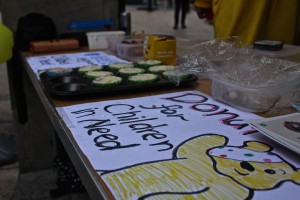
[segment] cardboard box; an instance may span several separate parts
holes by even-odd
[[[176,39],[174,36],[162,35],[149,35],[145,37],[144,46],[144,58],[150,60],[150,59],[155,60],[159,60],[163,62],[165,64],[171,65],[175,65],[176,61]]]

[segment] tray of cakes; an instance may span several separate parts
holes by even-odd
[[[141,61],[134,63],[113,63],[109,65],[101,66],[86,66],[75,68],[68,68],[58,67],[45,70],[40,73],[40,79],[46,91],[50,94],[55,96],[70,97],[85,95],[109,93],[119,91],[126,91],[150,88],[175,87],[189,84],[197,81],[197,76],[193,74],[189,74],[184,72],[177,72],[175,66],[171,65],[164,65],[159,61],[154,60],[148,61]]]

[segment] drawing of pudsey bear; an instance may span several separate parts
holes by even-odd
[[[229,140],[225,136],[213,134],[206,134],[189,139],[176,148],[173,153],[173,159],[144,163],[109,172],[105,172],[101,176],[114,195],[118,199],[210,199],[249,199],[253,198],[255,190],[270,190],[280,186],[284,181],[291,181],[298,185],[300,184],[300,174],[299,170],[272,152],[272,147],[262,143],[254,141],[245,141],[243,146],[226,146]]]

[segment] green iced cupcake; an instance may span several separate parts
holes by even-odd
[[[118,73],[119,73],[120,76],[125,77],[126,77],[139,74],[144,73],[145,70],[140,68],[137,68],[131,67],[129,68],[124,68],[120,69]]]
[[[94,79],[100,77],[112,76],[113,74],[112,72],[106,71],[90,71],[86,73],[85,76],[90,79]]]
[[[134,67],[134,64],[130,63],[113,63],[108,65],[108,69],[114,72],[118,72],[119,70],[123,68],[127,68]]]
[[[143,68],[148,69],[150,67],[160,65],[162,64],[162,61],[158,60],[141,60],[143,61],[138,61],[137,64],[137,66]]]
[[[148,69],[149,72],[157,74],[161,74],[166,71],[169,70],[171,70],[175,68],[175,66],[171,65],[160,65],[156,66],[153,66]]]
[[[122,80],[122,78],[121,77],[113,76],[108,76],[104,77],[99,77],[95,79],[94,79],[92,83],[96,86],[101,87],[108,87],[117,86],[121,84]]]
[[[137,84],[146,83],[151,83],[156,81],[157,79],[158,81],[158,75],[154,74],[147,73],[145,74],[139,74],[131,76],[128,77],[128,81],[134,83],[139,83]]]
[[[86,73],[92,71],[101,71],[103,68],[103,66],[95,65],[93,66],[86,66],[78,68],[78,72],[81,73]]]

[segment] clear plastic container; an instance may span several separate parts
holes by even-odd
[[[108,51],[113,53],[117,53],[117,45],[123,41],[125,37],[123,34],[121,35],[111,35],[106,38],[107,40],[108,48],[107,46]]]
[[[111,38],[113,37],[117,38],[125,35],[125,32],[123,31],[103,31],[101,32],[90,32],[86,33],[88,40],[89,49],[93,50],[94,49],[104,49],[108,48],[108,43],[107,38]]]
[[[124,43],[120,43],[118,44],[117,45],[117,52],[120,57],[125,59],[132,60],[136,60],[143,59],[143,44],[136,44]]]
[[[285,105],[289,104],[292,99],[300,99],[300,81],[299,77],[269,86],[244,86],[234,82],[225,79],[219,75],[213,75],[211,78],[212,83],[211,90],[212,95],[215,99],[230,105],[244,111],[257,113],[262,112],[266,112],[280,105]]]

